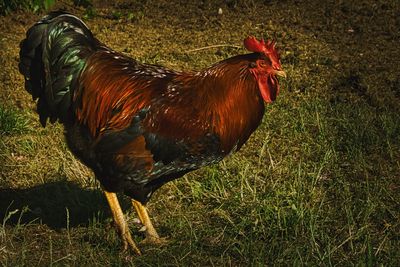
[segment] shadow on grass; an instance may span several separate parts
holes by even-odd
[[[73,182],[63,181],[59,181],[36,186],[31,188],[23,189],[14,189],[0,188],[0,223],[4,222],[9,225],[24,224],[36,221],[45,224],[51,228],[58,229],[67,227],[67,222],[69,222],[69,227],[74,227],[80,225],[88,225],[94,219],[101,221],[110,217],[109,207],[101,190],[83,188]]]

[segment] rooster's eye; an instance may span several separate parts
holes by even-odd
[[[254,62],[250,62],[249,64],[249,68],[253,68],[257,67],[257,64]]]
[[[272,64],[271,60],[268,58],[266,58],[260,63],[264,64],[262,65],[263,67],[270,66]]]

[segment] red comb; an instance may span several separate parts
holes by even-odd
[[[278,52],[275,48],[275,41],[269,41],[269,40],[265,43],[263,39],[259,40],[258,40],[253,36],[248,36],[244,41],[244,45],[246,49],[252,52],[263,53],[268,57],[270,58],[272,62],[276,64],[279,63],[279,56]]]
[[[262,38],[260,41],[258,40],[253,36],[248,36],[244,41],[244,45],[246,49],[252,52],[264,53],[269,54],[274,52],[275,48],[275,41],[267,41],[267,43],[266,44]]]
[[[263,39],[260,40],[262,41],[258,41],[254,36],[248,36],[244,41],[244,45],[246,49],[252,52],[256,52],[263,53],[265,50],[265,43]]]

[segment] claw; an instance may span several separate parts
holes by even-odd
[[[156,237],[152,236],[146,236],[146,238],[140,242],[140,244],[149,245],[163,246],[164,245],[168,243],[168,240],[165,238]]]
[[[125,219],[117,197],[115,193],[111,193],[106,191],[104,191],[108,202],[112,212],[115,225],[119,234],[120,234],[123,244],[124,251],[132,250],[132,251],[138,255],[142,255],[141,252],[133,240]]]
[[[145,231],[146,235],[146,238],[140,243],[153,244],[157,244],[159,245],[166,242],[161,241],[164,240],[160,238],[151,221],[147,211],[146,207],[141,204],[141,203],[137,201],[132,199],[132,203],[137,212],[138,215],[140,220],[143,225],[143,227],[139,230],[141,231]]]
[[[139,249],[136,245],[131,236],[130,232],[127,232],[129,233],[124,235],[126,236],[121,236],[123,243],[124,251],[126,252],[130,250],[134,252],[136,254],[140,256],[141,255],[142,255],[141,251]]]

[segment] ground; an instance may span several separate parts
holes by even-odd
[[[63,8],[82,17],[98,38],[114,49],[144,62],[162,65],[176,69],[199,69],[244,51],[241,41],[248,35],[276,39],[288,78],[280,79],[282,90],[275,104],[267,105],[263,123],[242,149],[219,164],[194,172],[166,185],[155,194],[148,206],[156,227],[170,242],[162,247],[141,245],[144,253],[139,257],[120,252],[121,242],[112,227],[109,209],[92,173],[79,163],[67,149],[60,124],[40,127],[32,100],[24,89],[23,79],[17,69],[19,44],[28,28],[44,14],[19,11],[0,18],[0,191],[0,262],[2,266],[39,265],[64,265],[201,266],[327,265],[398,266],[400,262],[400,88],[400,17],[400,3],[396,1],[267,1],[147,1],[117,1],[111,5],[94,1],[93,9],[77,8],[69,1],[59,1],[54,8]],[[121,195],[133,234],[138,242],[144,238],[126,199]]]

